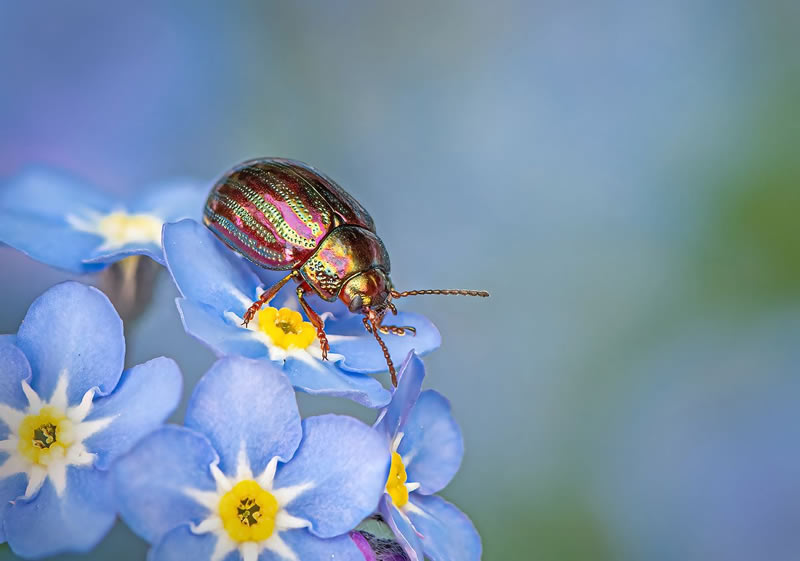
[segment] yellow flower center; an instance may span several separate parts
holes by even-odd
[[[100,220],[97,226],[98,233],[106,238],[106,244],[112,246],[121,246],[133,242],[142,242],[160,244],[162,228],[162,221],[152,215],[144,214],[129,214],[118,211],[105,216]]]
[[[390,472],[386,484],[386,491],[390,496],[395,506],[399,508],[405,505],[409,499],[409,494],[406,486],[407,476],[404,464],[399,453],[393,452],[391,458]]]
[[[293,347],[303,349],[309,346],[316,338],[316,331],[311,323],[304,321],[300,313],[288,308],[277,309],[272,307],[264,307],[257,314],[258,327],[264,333],[270,337],[274,344],[285,349]]]
[[[262,541],[267,539],[272,535],[275,525],[275,517],[279,509],[277,501],[271,493],[265,490],[254,480],[245,480],[238,483],[220,499],[219,508],[219,514],[223,522],[224,527],[231,539],[237,542],[254,541]]]
[[[53,406],[45,406],[36,414],[26,415],[20,424],[18,450],[24,457],[36,464],[46,465],[56,458],[63,458],[67,450],[73,441],[72,430],[72,424],[62,412]]]

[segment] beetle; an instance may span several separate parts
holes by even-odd
[[[247,326],[261,307],[269,302],[291,278],[298,282],[297,295],[300,304],[317,333],[324,361],[330,348],[320,316],[309,305],[304,297],[311,291],[327,302],[339,299],[354,313],[361,313],[365,329],[373,335],[382,349],[394,387],[397,383],[395,369],[388,350],[379,333],[399,335],[415,334],[414,328],[381,324],[387,309],[398,313],[391,300],[413,295],[428,294],[466,295],[488,297],[489,292],[476,290],[420,290],[401,292],[395,290],[390,279],[390,259],[382,241],[377,235],[373,219],[360,203],[330,178],[303,162],[278,158],[260,158],[241,163],[224,174],[211,190],[204,209],[203,223],[229,247],[260,267],[288,272],[284,278],[263,292],[244,314],[243,325]]]

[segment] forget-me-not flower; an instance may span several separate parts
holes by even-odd
[[[15,337],[0,337],[0,541],[7,541],[14,552],[24,557],[39,557],[67,551],[87,551],[99,542],[113,524],[116,510],[108,470],[111,463],[135,444],[142,436],[160,426],[177,405],[181,391],[181,374],[175,362],[161,357],[123,372],[125,346],[121,320],[107,298],[99,290],[71,281],[50,288],[32,304]]]
[[[43,263],[75,273],[85,273],[99,270],[128,256],[145,255],[164,265],[161,243],[163,223],[201,215],[203,202],[207,193],[202,185],[186,180],[177,180],[154,185],[126,201],[97,190],[92,185],[61,170],[44,167],[31,167],[0,184],[0,241]]]
[[[412,352],[401,367],[399,382],[390,404],[380,413],[376,428],[385,436],[392,455],[390,472],[379,511],[386,522],[393,530],[411,561],[423,561],[423,554],[432,561],[478,561],[481,556],[481,540],[470,519],[453,505],[433,494],[444,488],[457,472],[463,457],[463,442],[460,429],[451,415],[449,402],[437,392],[430,390],[420,393],[421,385],[425,374],[423,362]]]
[[[390,401],[390,394],[379,382],[366,374],[386,371],[386,361],[373,336],[364,329],[360,315],[351,314],[341,302],[329,303],[312,296],[309,303],[323,314],[330,350],[327,361],[322,361],[322,353],[313,326],[300,315],[296,294],[288,287],[275,299],[283,302],[283,308],[264,306],[247,328],[242,325],[243,314],[261,292],[285,276],[286,272],[260,269],[228,248],[203,226],[191,219],[164,226],[164,247],[167,265],[183,297],[177,301],[186,331],[207,345],[219,355],[236,355],[270,360],[281,367],[296,388],[304,392],[346,397],[369,407],[382,407]],[[417,314],[401,312],[391,320],[400,325],[414,326],[416,336],[386,336],[384,340],[393,357],[403,357],[413,348],[422,355],[440,345],[440,333],[429,320]]]
[[[168,425],[143,439],[114,469],[122,517],[133,530],[152,544],[150,561],[186,560],[201,561],[292,561],[320,559],[363,561],[363,557],[347,533],[375,509],[383,491],[389,467],[389,453],[379,432],[348,416],[326,415],[301,419],[289,379],[272,363],[237,357],[220,359],[198,383],[188,405],[184,427]]]

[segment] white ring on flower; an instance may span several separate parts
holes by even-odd
[[[152,213],[141,213],[131,214],[123,209],[116,209],[109,213],[102,213],[92,210],[86,210],[83,217],[71,214],[65,217],[67,223],[75,230],[96,235],[103,238],[103,242],[97,247],[95,251],[106,251],[119,249],[130,243],[138,243],[153,244],[161,248],[161,238],[164,219]]]
[[[58,496],[62,496],[66,488],[66,467],[71,466],[85,467],[93,465],[97,455],[89,452],[83,444],[84,440],[109,426],[115,417],[108,417],[89,421],[85,421],[93,405],[94,389],[88,390],[78,405],[69,407],[67,397],[68,373],[65,369],[60,374],[55,388],[49,402],[42,400],[26,381],[22,380],[22,389],[28,401],[28,407],[24,410],[18,410],[5,404],[0,404],[0,420],[9,427],[9,436],[0,442],[0,450],[10,455],[0,467],[0,480],[18,473],[25,473],[29,481],[23,498],[30,499],[41,487],[48,477],[51,481]],[[21,424],[26,417],[39,414],[42,408],[48,406],[54,408],[64,415],[71,423],[70,442],[63,456],[50,458],[46,465],[36,463],[22,455],[19,450],[20,439],[19,430]]]
[[[274,489],[274,479],[278,461],[277,456],[271,459],[262,473],[256,476],[252,473],[246,453],[244,443],[242,443],[237,459],[236,475],[228,477],[221,471],[215,462],[208,467],[216,483],[217,491],[206,491],[190,488],[184,489],[184,493],[209,510],[209,515],[198,524],[190,526],[194,534],[214,533],[217,539],[210,561],[219,561],[237,548],[244,561],[257,561],[258,555],[265,550],[270,550],[288,561],[300,561],[297,555],[280,537],[281,532],[288,530],[311,527],[311,522],[288,513],[285,508],[299,496],[315,486],[312,482]],[[221,498],[238,483],[247,480],[253,480],[265,490],[272,494],[277,501],[279,509],[275,517],[275,528],[269,538],[258,542],[250,541],[238,543],[231,539],[224,527],[218,510]]]
[[[318,370],[324,370],[321,348],[317,337],[305,348],[291,347],[287,349],[275,344],[270,337],[259,329],[255,320],[250,322],[246,328],[242,324],[244,318],[232,311],[226,311],[223,316],[228,322],[247,330],[250,336],[265,346],[270,360],[275,361],[284,361],[288,358],[293,358]],[[263,291],[260,287],[256,290],[256,297],[252,300],[248,300],[244,295],[237,291],[232,292],[234,296],[243,303],[245,309],[249,307],[251,303],[258,299]],[[327,355],[327,361],[334,363],[344,360],[344,355],[337,353],[333,353],[329,351]],[[292,309],[300,305],[293,306],[291,302],[296,302],[296,299],[289,298],[282,306]],[[347,337],[327,334],[329,342]]]

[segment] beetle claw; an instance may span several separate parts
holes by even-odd
[[[389,325],[387,326],[382,325],[378,327],[382,334],[391,334],[399,336],[405,336],[406,332],[410,332],[412,336],[416,336],[416,328],[409,326],[393,326]]]
[[[326,361],[328,360],[327,356],[330,349],[330,346],[323,328],[317,329],[317,334],[319,341],[320,346],[322,355],[322,360]]]
[[[249,309],[245,314],[245,315],[241,324],[243,327],[247,328],[249,323],[253,319],[254,315],[250,313]]]

